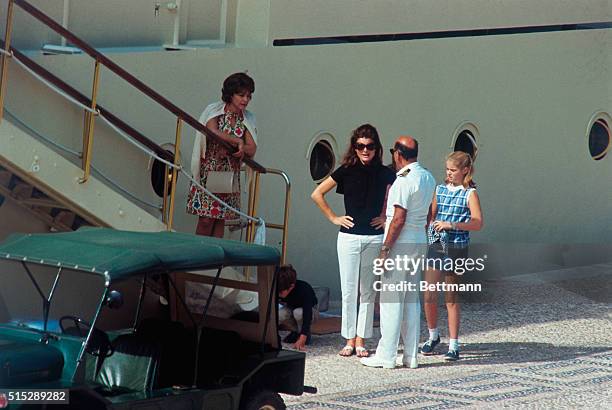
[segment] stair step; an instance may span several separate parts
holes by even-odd
[[[72,231],[71,226],[65,224],[61,219],[57,220],[49,214],[49,208],[41,208],[36,206],[34,207],[24,207],[27,209],[38,217],[42,221],[51,227],[58,231]]]
[[[52,226],[54,218],[49,215],[46,211],[46,210],[42,208],[32,207],[24,207],[27,209],[32,213],[38,216],[42,221],[51,226]]]
[[[3,169],[1,170],[0,171],[0,185],[4,186],[5,187],[9,187],[10,181],[11,181],[12,173],[9,171]]]
[[[50,198],[44,192],[35,187],[34,188],[32,194],[32,198],[37,198],[46,199]]]
[[[15,198],[24,199],[31,198],[32,193],[34,189],[31,185],[26,183],[22,181],[16,183],[14,187],[12,189],[13,194]]]
[[[55,223],[58,223],[65,226],[71,230],[72,230],[72,226],[75,221],[76,214],[72,213],[74,212],[62,210],[64,211],[59,212],[55,218],[53,219]]]
[[[57,202],[51,199],[47,198],[45,199],[29,198],[27,199],[19,199],[19,201],[25,205],[32,206],[36,206],[50,208],[63,208],[63,206]]]

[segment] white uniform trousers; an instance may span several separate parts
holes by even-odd
[[[376,352],[377,358],[388,363],[395,363],[397,354],[400,333],[404,344],[404,350],[403,363],[409,365],[417,362],[418,345],[420,333],[420,315],[421,309],[419,285],[422,273],[420,267],[414,270],[412,265],[408,263],[408,270],[404,264],[404,257],[413,258],[421,258],[427,249],[425,244],[396,244],[389,255],[388,259],[395,259],[399,255],[401,259],[400,269],[395,269],[385,273],[378,278],[382,283],[382,288],[380,302],[380,327],[381,335]],[[390,289],[389,285],[394,285],[397,289]]]
[[[342,297],[342,318],[341,335],[348,340],[358,336],[364,338],[372,338],[374,311],[376,293],[373,288],[374,281],[376,277],[373,273],[373,259],[378,256],[384,235],[358,235],[339,232],[337,244]]]

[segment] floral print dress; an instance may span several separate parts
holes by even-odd
[[[236,209],[240,209],[240,174],[241,160],[232,156],[221,145],[206,135],[206,149],[205,158],[201,159],[200,166],[201,184],[205,187],[209,171],[234,171],[234,188],[232,193],[215,193],[219,198]],[[187,203],[187,212],[195,215],[217,219],[237,219],[238,215],[212,198],[192,183],[190,187]],[[220,131],[243,140],[246,129],[242,116],[227,110],[224,114],[218,117],[218,127]],[[235,119],[235,123],[232,127],[232,119]]]

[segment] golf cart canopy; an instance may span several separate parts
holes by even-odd
[[[10,236],[0,247],[0,258],[44,265],[62,267],[106,276],[110,280],[117,280],[139,275],[145,272],[179,271],[203,269],[221,266],[241,266],[274,265],[279,263],[280,255],[276,248],[221,239],[174,232],[164,232],[150,233],[123,231],[106,228],[83,228],[74,232],[50,234],[20,234]]]

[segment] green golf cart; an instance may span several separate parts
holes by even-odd
[[[305,354],[299,352],[282,350],[277,330],[276,273],[280,253],[274,248],[227,240],[170,232],[151,233],[129,232],[103,228],[89,228],[68,233],[12,235],[0,247],[0,408],[4,400],[12,408],[37,405],[41,408],[83,409],[284,409],[285,405],[279,393],[298,395],[316,390],[304,385]]]

